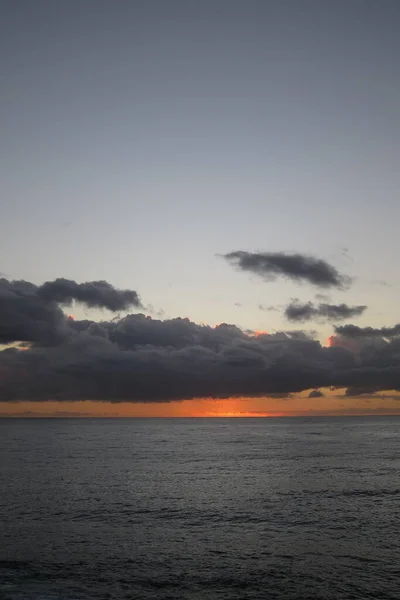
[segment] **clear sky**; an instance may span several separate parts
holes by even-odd
[[[88,0],[3,0],[0,4],[1,143],[0,178],[0,270],[7,280],[23,279],[38,285],[61,277],[81,282],[105,279],[117,288],[137,290],[148,314],[160,318],[187,317],[199,324],[233,323],[244,329],[275,331],[294,329],[282,310],[291,299],[316,302],[317,288],[282,277],[268,283],[250,272],[239,272],[219,256],[230,252],[292,252],[319,257],[355,279],[349,290],[324,290],[325,302],[367,306],[356,325],[378,327],[398,323],[399,265],[400,113],[400,5],[398,0]],[[109,319],[110,313],[77,306],[72,309],[76,318]],[[322,341],[332,333],[332,323],[308,323],[300,328],[317,330]]]

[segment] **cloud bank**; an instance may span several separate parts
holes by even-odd
[[[292,322],[303,322],[314,319],[325,321],[335,320],[338,321],[360,316],[364,313],[367,308],[365,305],[349,306],[346,303],[336,304],[321,303],[315,306],[312,302],[302,303],[296,300],[288,305],[285,310],[285,317]]]
[[[12,281],[2,278],[0,282],[0,343],[4,344],[19,341],[38,343],[46,345],[59,344],[68,335],[69,325],[59,305],[71,305],[74,300],[91,308],[105,308],[113,311],[124,310],[140,306],[140,300],[137,292],[130,290],[118,290],[105,281],[96,281],[79,284],[74,281],[64,279],[60,279],[38,286],[26,281]]]
[[[351,278],[338,272],[336,268],[324,260],[310,256],[297,253],[269,252],[263,252],[253,253],[245,251],[234,251],[222,256],[228,261],[242,271],[247,271],[260,277],[267,281],[275,280],[278,277],[283,277],[298,282],[306,282],[311,284],[320,288],[333,288],[344,289],[349,286],[351,282]]]
[[[355,325],[349,324],[350,325],[339,326],[335,327],[335,331],[339,334],[351,338],[394,338],[400,335],[400,324],[390,327],[377,328],[367,327],[361,328]]]
[[[141,314],[131,314],[123,318],[107,321],[73,320],[65,316],[59,305],[72,298],[95,306],[120,307],[139,303],[137,292],[118,291],[110,286],[89,285],[91,294],[77,285],[36,286],[27,282],[11,282],[3,279],[0,283],[0,339],[4,342],[25,343],[26,349],[8,348],[0,352],[0,401],[33,400],[104,400],[115,402],[165,402],[182,399],[210,397],[215,398],[274,395],[278,397],[305,390],[317,390],[328,386],[379,391],[384,390],[400,390],[400,338],[395,335],[390,339],[376,335],[358,339],[348,338],[342,332],[334,337],[337,342],[326,348],[304,331],[281,332],[257,335],[243,331],[234,325],[224,324],[214,327],[199,325],[187,319],[156,320]],[[99,287],[110,291],[105,300],[103,290],[97,295],[92,291]],[[346,348],[345,340],[354,340]]]

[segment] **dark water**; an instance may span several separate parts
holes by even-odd
[[[276,599],[400,599],[400,418],[370,418],[247,419],[7,420],[0,420],[0,598],[16,600],[41,599],[168,599],[197,600]]]

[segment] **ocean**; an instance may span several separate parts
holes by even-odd
[[[311,418],[114,419],[0,419],[0,599],[5,600],[174,599],[183,600],[335,600],[400,599],[400,417],[315,417]]]

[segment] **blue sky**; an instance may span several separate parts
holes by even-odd
[[[396,322],[399,290],[398,263],[400,104],[398,19],[400,15],[398,0],[274,1],[104,1],[66,2],[5,0],[1,6],[0,59],[2,93],[0,101],[1,150],[0,173],[1,210],[0,231],[1,271],[10,279],[25,279],[38,283],[61,276],[79,281],[105,279],[118,287],[136,289],[145,302],[169,317],[184,316],[203,323],[232,322],[244,327],[269,330],[290,328],[280,311],[260,312],[258,304],[282,307],[293,297],[313,301],[317,289],[280,280],[269,284],[233,269],[216,254],[235,250],[294,251],[322,257],[357,279],[349,292],[333,292],[331,301],[368,305],[368,310],[356,324],[377,326]],[[319,328],[323,337],[332,329],[325,326]]]

